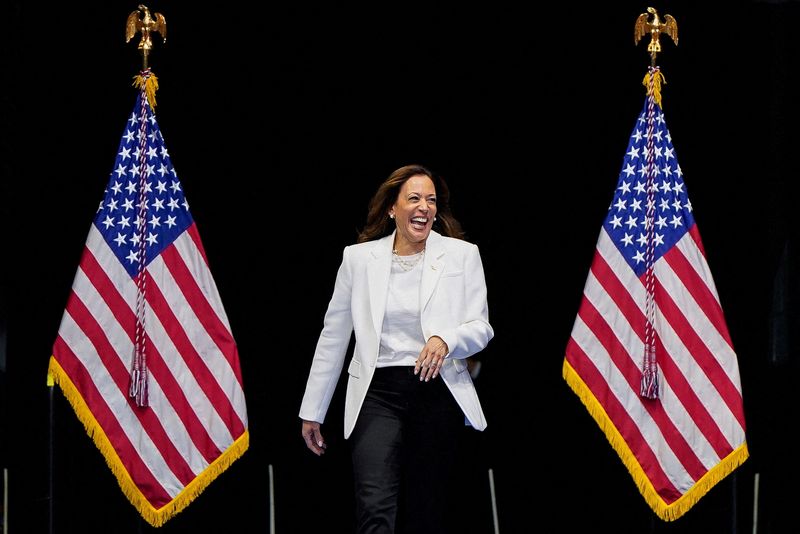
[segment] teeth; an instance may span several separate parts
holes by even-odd
[[[425,218],[416,217],[411,219],[413,221],[411,222],[415,222],[422,223],[423,224],[427,222],[427,219]]]

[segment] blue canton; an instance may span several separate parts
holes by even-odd
[[[155,258],[185,230],[193,223],[183,191],[172,164],[154,114],[145,97],[140,93],[125,130],[108,184],[93,223],[132,278],[137,275],[140,260],[144,259],[145,266]],[[141,148],[141,124],[142,106],[145,107],[146,125],[145,164],[140,166]],[[146,176],[144,211],[144,218],[140,214],[140,183],[142,171]],[[145,257],[141,258],[141,238],[145,241],[144,252]]]
[[[605,229],[625,259],[639,277],[647,270],[648,198],[647,184],[648,158],[648,98],[635,126],[624,159],[616,191],[604,224]],[[652,236],[654,248],[653,263],[669,250],[694,224],[692,209],[668,129],[660,106],[653,104],[653,143],[652,174],[653,194],[652,205],[655,209],[652,213],[654,228]]]

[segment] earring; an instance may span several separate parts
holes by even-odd
[[[389,217],[390,219],[394,219],[395,217],[396,216],[392,213],[388,215],[390,216]]]
[[[434,217],[433,221],[434,219],[434,222],[437,221],[437,217]]]

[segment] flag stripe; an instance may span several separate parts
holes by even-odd
[[[610,419],[609,411],[613,411],[616,416],[616,421],[612,423],[613,427],[623,438],[628,455],[632,455],[640,470],[648,465],[647,480],[661,497],[669,503],[680,497],[680,493],[661,466],[660,462],[649,443],[641,434],[638,425],[631,414],[627,412],[605,380],[605,373],[597,367],[591,357],[577,342],[580,330],[576,320],[576,331],[568,342],[567,353],[567,359],[583,380],[597,385],[597,389],[592,389],[592,393]]]
[[[183,326],[194,321],[193,311],[188,304],[175,308],[168,302],[157,284],[153,282],[148,291],[148,301],[152,310],[163,330],[164,336],[159,338],[160,343],[173,345],[182,362],[173,361],[172,363],[180,367],[184,367],[194,379],[192,385],[200,389],[190,400],[194,410],[204,418],[213,417],[215,422],[209,421],[212,433],[220,427],[226,429],[225,435],[218,435],[213,439],[229,444],[233,441],[233,437],[238,435],[244,430],[240,420],[226,421],[223,416],[234,412],[230,405],[230,401],[209,369],[205,360],[206,355],[201,356],[192,344],[198,337],[206,333],[197,331],[197,336],[192,340]],[[168,276],[163,266],[154,261],[148,271],[158,273],[157,278]],[[165,285],[166,289],[175,284],[174,279]],[[175,310],[181,313],[181,317],[176,316]],[[174,296],[176,291],[171,291],[169,295]],[[217,413],[223,418],[217,418]]]
[[[155,395],[152,406],[159,409],[160,417],[179,418],[181,422],[171,426],[180,434],[173,436],[173,440],[186,448],[183,453],[186,458],[196,459],[201,454],[204,461],[192,466],[195,471],[200,472],[219,455],[220,451],[208,434],[204,424],[198,417],[198,410],[194,407],[202,396],[197,394],[201,389],[198,385],[190,386],[185,378],[182,384],[178,383],[174,376],[187,376],[183,372],[185,368],[180,368],[175,371],[169,369],[161,355],[168,351],[173,351],[174,347],[165,347],[160,340],[167,338],[162,331],[158,331],[159,323],[148,319],[148,341],[147,346],[150,353],[148,360],[149,371],[165,396],[163,404],[159,402],[159,397]],[[95,262],[89,261],[93,256],[89,254],[86,261],[87,273],[91,273],[90,279],[111,308],[116,310],[115,317],[126,316],[123,323],[131,325],[125,335],[114,336],[118,339],[125,338],[131,343],[123,354],[133,355],[133,326],[136,320],[131,307],[122,300],[118,292],[111,289],[115,284],[111,282],[104,267]],[[113,273],[116,257],[107,251],[108,246],[97,231],[93,227],[87,240],[87,249],[112,263],[107,267]],[[135,283],[123,273],[122,278],[117,284],[127,283],[126,292],[135,295]],[[148,292],[148,301],[151,306],[158,295],[158,287],[152,283]],[[199,450],[190,447],[185,442],[184,432],[188,434]],[[126,373],[130,372],[131,360],[128,356],[126,366]],[[218,441],[230,443],[232,439],[228,436]],[[108,315],[98,311],[97,316],[102,317]],[[127,393],[127,381],[122,389]],[[210,406],[203,411],[214,411]],[[148,317],[156,318],[148,312]]]
[[[130,404],[131,400],[127,394],[130,377],[129,370],[123,363],[123,358],[109,340],[107,332],[116,333],[113,322],[108,330],[96,321],[96,317],[109,316],[98,309],[102,300],[90,292],[84,290],[90,287],[79,274],[74,285],[74,297],[68,301],[67,314],[62,330],[62,335],[67,343],[74,347],[73,353],[86,355],[85,363],[90,365],[94,377],[100,372],[103,378],[108,377],[107,385],[116,384],[116,390],[109,387],[107,392],[116,404],[114,413],[126,412],[122,403]],[[141,444],[142,448],[151,446],[158,449],[161,458],[157,458],[152,468],[160,480],[164,478],[157,473],[168,469],[184,484],[188,483],[195,475],[185,461],[183,455],[176,450],[172,440],[168,437],[160,420],[153,410],[143,410],[133,409],[131,413],[134,417],[126,418],[123,427],[127,434],[139,433],[142,429],[150,440]],[[95,303],[94,309],[87,308],[81,298],[80,293],[87,297],[87,302]],[[98,360],[87,359],[96,355]],[[143,456],[154,458],[151,453]],[[114,436],[110,435],[110,440],[114,443]],[[67,317],[75,322],[66,321]],[[165,462],[165,466],[161,464],[161,460]]]
[[[628,435],[620,428],[620,432],[629,444],[637,457],[642,448],[658,443],[657,449],[674,451],[674,454],[666,455],[661,460],[671,464],[667,472],[675,472],[675,462],[679,462],[692,479],[697,480],[704,472],[704,468],[672,422],[665,414],[661,404],[649,402],[638,395],[641,378],[640,364],[636,363],[637,358],[626,350],[619,340],[631,336],[632,332],[627,328],[623,331],[613,331],[593,302],[609,299],[601,292],[596,284],[588,283],[585,300],[579,311],[579,316],[582,321],[581,325],[591,325],[593,339],[585,335],[580,337],[591,342],[585,346],[594,346],[597,350],[601,344],[605,350],[602,355],[614,363],[615,368],[606,365],[607,374],[620,372],[622,379],[609,382],[610,387],[626,411],[624,415],[606,409],[612,422],[616,427],[620,417],[628,418],[632,416],[633,420],[642,422],[634,435]],[[647,439],[647,443],[639,443],[637,439]],[[619,325],[625,327],[624,322]]]

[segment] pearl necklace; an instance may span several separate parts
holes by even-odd
[[[424,247],[421,251],[408,256],[400,256],[396,249],[392,251],[393,257],[393,262],[399,265],[403,270],[407,272],[412,270],[420,261],[424,256],[425,250]]]

